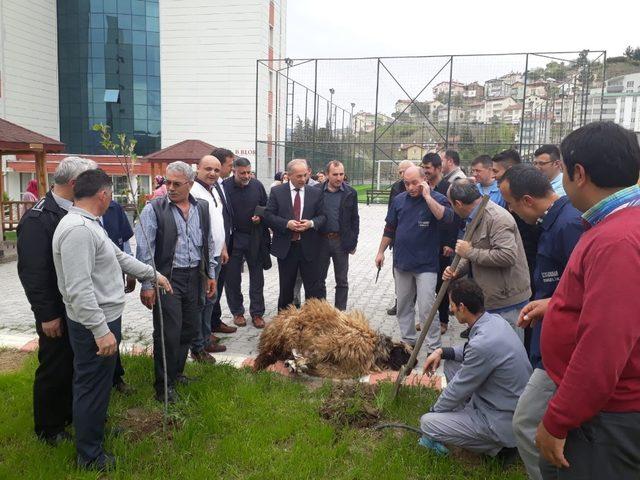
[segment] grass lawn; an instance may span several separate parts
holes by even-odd
[[[17,239],[17,233],[14,231],[9,231],[4,233],[5,237],[5,240],[10,241],[14,241],[14,243]]]
[[[369,184],[359,185],[350,185],[357,191],[358,195],[358,202],[361,203],[366,203],[366,190],[368,190],[372,189],[370,182]],[[387,199],[383,199],[385,200],[381,201],[377,199],[376,198],[375,203],[385,203],[386,205]],[[380,188],[384,189],[387,187],[382,187]]]
[[[382,432],[337,426],[321,418],[318,411],[331,386],[327,384],[315,389],[267,372],[256,374],[226,366],[207,366],[189,364],[187,373],[201,379],[179,390],[181,401],[171,408],[171,415],[180,426],[166,435],[156,432],[129,431],[119,436],[106,438],[106,448],[117,455],[119,462],[117,470],[101,477],[113,479],[330,479],[409,478],[440,479],[524,479],[523,470],[517,466],[503,473],[496,462],[462,456],[438,457],[417,446],[417,434],[387,429]],[[0,478],[50,479],[84,479],[97,478],[95,473],[76,471],[74,464],[74,447],[70,442],[54,449],[38,442],[32,432],[32,380],[37,361],[35,355],[29,355],[19,371],[0,374],[0,397],[3,405],[0,411]],[[111,395],[110,423],[120,424],[132,408],[151,418],[161,408],[152,398],[152,363],[150,358],[125,357],[126,380],[138,390],[134,396]],[[382,421],[398,421],[414,425],[435,399],[435,393],[425,389],[404,389],[395,404],[389,400],[393,385],[385,384],[375,397],[376,406],[382,410]]]

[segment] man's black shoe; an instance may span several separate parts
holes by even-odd
[[[177,395],[175,389],[171,387],[169,387],[167,393],[168,403],[171,404],[175,404],[177,400]],[[155,399],[159,402],[163,403],[164,401],[164,391],[160,391],[155,393]]]
[[[464,339],[468,339],[469,338],[470,328],[466,328],[463,332],[460,333],[460,338]]]
[[[125,396],[129,396],[135,393],[135,389],[131,386],[122,380],[114,384],[113,388],[119,393]]]
[[[387,309],[387,314],[391,316],[393,316],[397,315],[397,299],[392,308]]]
[[[518,461],[519,456],[517,448],[513,447],[509,448],[505,447],[500,450],[496,456],[496,458],[504,470],[506,469]]]
[[[189,377],[185,375],[181,374],[176,377],[176,383],[179,385],[186,385],[190,384],[199,380],[199,377]]]
[[[53,435],[38,435],[38,438],[45,443],[51,446],[57,446],[61,443],[65,441],[71,441],[73,436],[66,431],[62,431],[58,433]]]
[[[109,453],[104,452],[101,456],[95,459],[90,461],[86,461],[78,457],[77,462],[79,468],[86,470],[93,470],[101,472],[107,471],[115,469],[116,465],[116,460],[115,456]]]

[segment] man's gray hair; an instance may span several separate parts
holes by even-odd
[[[60,185],[65,185],[74,180],[82,173],[85,171],[98,168],[98,166],[96,162],[92,160],[76,156],[70,156],[64,158],[59,164],[53,175],[54,183]]]
[[[307,160],[305,159],[294,159],[287,163],[287,173],[291,173],[293,168],[297,165],[304,165],[306,170],[307,169],[309,168],[309,164]]]
[[[458,179],[452,183],[448,191],[451,202],[459,201],[465,205],[470,205],[476,200],[481,197],[481,195],[476,185],[468,179]]]
[[[196,173],[190,165],[182,161],[175,161],[166,166],[166,171],[173,171],[183,175],[189,180],[187,181],[193,182],[196,177]]]

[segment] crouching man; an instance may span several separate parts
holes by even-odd
[[[458,446],[473,452],[494,456],[499,454],[504,460],[517,456],[516,441],[512,428],[512,418],[520,395],[523,391],[531,374],[531,366],[523,345],[510,325],[501,316],[485,312],[483,292],[473,280],[463,279],[452,282],[449,292],[450,309],[460,323],[467,325],[470,329],[468,343],[451,348],[438,348],[427,358],[424,369],[425,373],[432,374],[444,358],[444,372],[448,383],[430,412],[421,417],[421,429],[424,435],[419,443],[440,452],[446,451],[442,443]]]

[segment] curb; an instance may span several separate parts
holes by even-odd
[[[439,391],[445,388],[447,383],[444,375],[437,373],[430,377],[415,369],[405,379],[404,386],[432,388]],[[27,335],[0,335],[0,348],[14,348],[24,352],[35,352],[38,347],[38,339]],[[231,365],[236,368],[252,368],[256,357],[234,354],[222,354],[213,355],[218,363]],[[395,371],[381,371],[358,378],[360,383],[375,385],[385,382],[395,382],[399,373]],[[135,356],[151,356],[153,351],[152,347],[126,342],[121,342],[120,347],[121,352]],[[287,369],[282,361],[279,361],[271,365],[265,370],[291,378],[296,376]],[[187,361],[192,361],[189,357]]]

